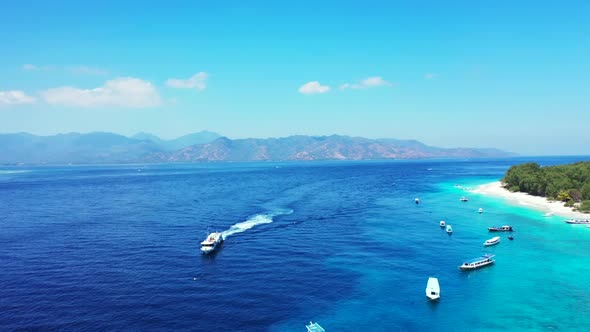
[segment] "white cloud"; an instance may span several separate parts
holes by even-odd
[[[24,64],[22,67],[23,70],[28,71],[49,71],[57,69],[56,66],[52,65],[47,65],[41,66],[30,64]]]
[[[368,87],[381,86],[390,86],[393,84],[389,82],[384,80],[382,77],[370,77],[361,81],[361,85]]]
[[[196,88],[201,91],[206,88],[206,81],[208,77],[208,74],[204,72],[200,72],[187,79],[179,79],[171,78],[166,81],[166,85],[173,88],[186,89]]]
[[[108,74],[108,71],[98,68],[88,66],[84,65],[72,66],[67,66],[61,67],[53,65],[42,65],[42,66],[31,64],[24,64],[22,67],[23,70],[28,71],[34,71],[38,72],[45,71],[55,71],[53,70],[66,71],[78,75],[104,75]]]
[[[317,81],[311,81],[301,86],[298,90],[300,93],[305,94],[319,94],[328,92],[331,88],[328,86],[322,85]]]
[[[424,79],[427,80],[431,80],[437,77],[439,75],[435,73],[427,73],[424,75]]]
[[[91,67],[83,65],[79,65],[81,66],[74,66],[68,67],[68,69],[71,73],[79,75],[107,75],[108,71],[98,68]]]
[[[25,92],[18,90],[13,90],[9,91],[0,91],[0,105],[28,104],[34,103],[36,100],[33,96],[28,96]]]
[[[83,107],[112,106],[118,107],[141,108],[158,106],[162,103],[159,95],[155,87],[149,82],[140,79],[128,77],[123,77],[108,81],[102,86],[91,89],[83,89],[67,86],[50,89],[41,92],[41,95],[45,102],[52,104]]]
[[[385,80],[381,77],[377,76],[373,77],[369,77],[360,81],[359,83],[347,83],[343,84],[339,87],[341,90],[348,89],[367,89],[372,87],[385,86],[393,86],[394,84]]]

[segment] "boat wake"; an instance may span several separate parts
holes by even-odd
[[[234,234],[240,233],[248,230],[258,225],[271,223],[274,221],[274,217],[282,215],[288,215],[294,212],[290,209],[281,209],[283,210],[278,210],[271,213],[262,214],[258,214],[254,215],[245,221],[233,225],[227,230],[222,232],[223,240],[230,236]]]
[[[0,175],[7,174],[18,174],[31,172],[28,170],[0,170]]]

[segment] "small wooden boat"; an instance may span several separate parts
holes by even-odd
[[[492,227],[488,228],[488,231],[493,232],[512,232],[513,230],[512,226],[506,225],[499,227]]]
[[[590,224],[590,219],[582,220],[572,219],[568,219],[570,220],[565,220],[566,223],[571,224]]]
[[[459,268],[459,269],[464,270],[472,270],[487,266],[492,264],[496,261],[492,258],[496,255],[490,255],[486,254],[486,255],[479,257],[473,259],[463,263]]]

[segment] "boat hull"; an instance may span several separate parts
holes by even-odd
[[[220,244],[218,244],[212,247],[201,247],[201,251],[203,255],[209,254],[217,250]]]
[[[590,220],[565,220],[566,223],[571,224],[590,224]]]
[[[466,265],[459,266],[459,269],[465,271],[475,270],[478,269],[494,264],[495,261],[491,261],[484,264],[482,264],[475,266],[464,266]]]
[[[492,246],[500,243],[500,237],[494,237],[494,238],[487,240],[484,242],[484,246]]]
[[[505,226],[501,227],[492,227],[488,228],[488,231],[491,232],[513,232],[513,228],[510,226]]]
[[[439,283],[437,278],[432,277],[428,279],[427,285],[425,290],[425,294],[428,299],[433,300],[438,300],[440,297],[440,288]]]

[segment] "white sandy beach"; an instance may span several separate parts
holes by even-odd
[[[511,192],[501,186],[499,181],[478,186],[470,192],[503,198],[514,204],[528,207],[546,213],[552,213],[557,216],[574,219],[586,219],[590,218],[590,214],[572,211],[574,210],[571,208],[565,207],[563,202],[550,201],[543,197],[535,196],[520,192]]]

